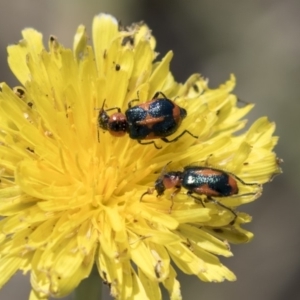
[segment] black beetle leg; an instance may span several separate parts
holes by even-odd
[[[133,101],[134,102],[141,101],[138,99],[135,99],[131,100],[128,104],[128,108],[131,108],[132,106]]]
[[[122,110],[118,107],[113,107],[105,110],[104,107],[105,103],[105,99],[101,108],[94,108],[94,110],[100,110],[100,113],[104,111],[105,112],[110,111],[116,109],[118,112],[119,114],[121,111]]]
[[[238,198],[248,196],[257,196],[255,195],[259,194],[259,192],[255,193],[246,193],[242,194],[232,195],[229,197],[234,198]]]
[[[230,211],[234,216],[234,219],[229,223],[232,225],[234,224],[238,216],[237,216],[236,212],[227,206],[226,206],[218,201],[209,196],[207,196],[207,200],[212,202]]]
[[[162,98],[168,99],[165,94],[160,91],[158,91],[153,95],[155,96],[151,99],[158,99],[160,94],[164,97]]]
[[[198,136],[193,135],[190,131],[186,130],[184,130],[181,134],[172,140],[168,140],[167,138],[162,138],[160,139],[167,143],[171,143],[176,141],[186,133],[187,133],[193,137],[196,138],[198,138]]]
[[[155,189],[153,188],[148,188],[148,190],[142,194],[140,198],[140,202],[141,202],[144,196],[148,194],[149,195],[153,194],[153,193]]]
[[[131,108],[132,106],[132,102],[135,102],[140,101],[139,92],[138,90],[137,92],[137,99],[132,99],[128,104],[128,108]]]
[[[188,191],[187,194],[189,196],[201,203],[204,208],[205,206],[205,205],[202,198],[194,197],[196,196],[192,195],[193,192],[192,191]]]
[[[232,209],[209,196],[206,196],[206,199],[211,202],[215,203],[215,204],[220,206],[230,211],[234,216],[234,219],[229,223],[232,225],[234,224],[238,216],[234,210],[232,210]],[[194,196],[190,190],[188,193],[188,195],[189,195],[194,199],[200,201],[201,201],[202,205],[205,207],[203,203],[203,200],[200,198]]]
[[[99,110],[107,112],[108,111],[110,111],[116,109],[118,112],[119,114],[121,112],[121,108],[117,107],[112,107],[108,109],[104,110],[104,106],[105,102],[104,100],[102,108]]]
[[[253,186],[260,186],[260,187],[263,185],[256,183],[249,183],[245,182],[237,176],[234,174],[227,172],[240,182],[244,185]]]
[[[138,143],[142,145],[154,144],[154,145],[156,149],[160,149],[163,147],[158,147],[154,141],[148,142],[143,142],[140,140],[138,140]]]
[[[143,193],[140,198],[140,202],[142,202],[143,197],[148,194],[149,194],[147,190],[146,192]]]

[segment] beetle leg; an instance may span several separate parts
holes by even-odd
[[[234,210],[232,210],[232,209],[209,196],[206,196],[206,199],[211,202],[215,203],[215,204],[220,206],[228,210],[234,215],[234,219],[230,222],[230,225],[233,225],[235,222],[238,216]],[[202,199],[197,197],[193,195],[191,191],[190,190],[187,194],[193,198],[194,199],[201,202],[204,208],[205,206]]]
[[[205,207],[205,205],[202,198],[199,198],[191,194],[194,193],[192,191],[188,191],[187,194],[189,196],[198,201],[202,204],[203,207]]]
[[[258,183],[248,183],[244,181],[236,175],[230,172],[226,172],[231,175],[240,182],[244,185],[253,186],[258,186],[262,188],[262,185]],[[217,168],[216,170],[218,170]]]
[[[118,107],[111,107],[113,108],[106,109],[105,112],[110,111],[116,109],[118,112],[119,114],[121,111],[122,110]]]
[[[128,108],[131,108],[132,106],[132,102],[135,102],[140,101],[139,92],[138,90],[137,92],[137,99],[132,99],[128,104]]]
[[[174,197],[180,192],[181,188],[181,186],[177,186],[175,187],[176,189],[171,195],[171,205],[169,209],[169,214],[171,214],[172,209],[174,205]]]
[[[229,223],[232,225],[234,224],[238,216],[235,211],[230,208],[227,206],[223,204],[209,196],[207,196],[207,200],[212,202],[230,211],[234,216],[234,219]]]
[[[153,95],[155,96],[151,99],[158,99],[160,94],[164,97],[162,98],[168,99],[165,94],[160,91],[158,91]]]
[[[205,166],[210,166],[209,161],[209,160],[213,155],[214,154],[210,154],[206,159],[205,162]]]
[[[261,195],[261,191],[259,191],[255,193],[246,193],[242,194],[230,195],[231,198],[237,198],[247,196],[259,196]]]
[[[261,186],[263,185],[256,183],[249,183],[245,182],[237,176],[231,173],[228,174],[231,174],[234,178],[235,176],[235,180],[236,179],[244,185],[253,186],[251,185],[255,186],[254,185],[262,187]]]
[[[193,135],[190,131],[186,130],[185,129],[182,133],[172,140],[168,140],[167,138],[162,138],[160,139],[167,143],[171,143],[176,141],[186,133],[187,133],[193,137],[196,138],[198,138],[198,136]]]
[[[148,190],[142,194],[140,198],[140,202],[141,202],[143,197],[148,194],[149,195],[153,194],[153,193],[155,189],[153,188],[148,188]]]
[[[138,99],[134,99],[130,101],[129,100],[128,107],[129,108],[133,107],[132,106],[133,101],[134,102],[141,101]]]
[[[160,149],[163,147],[158,147],[154,141],[148,142],[143,142],[140,140],[138,140],[138,143],[142,145],[154,144],[154,145],[156,149]]]
[[[168,213],[171,214],[174,203],[173,197],[171,195],[171,207],[170,205]]]
[[[104,111],[106,111],[104,112],[110,111],[114,109],[117,109],[118,113],[122,112],[120,111],[122,110],[118,107],[113,107],[105,110],[104,107],[106,100],[106,98],[103,102],[103,104],[101,108],[99,109],[100,108],[95,108],[95,110],[100,110],[101,112],[100,113]]]

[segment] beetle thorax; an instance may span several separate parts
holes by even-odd
[[[163,176],[163,183],[165,188],[168,189],[176,187],[180,187],[181,185],[182,179],[180,175],[181,175],[181,172],[169,172]]]
[[[122,113],[116,113],[112,115],[111,115],[108,122],[108,129],[110,133],[114,136],[120,137],[125,135],[128,131],[128,123],[126,118],[124,114]]]

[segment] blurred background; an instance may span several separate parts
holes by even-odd
[[[239,98],[257,104],[249,118],[251,122],[258,117],[266,115],[277,124],[276,134],[280,136],[279,144],[276,148],[277,155],[285,161],[282,165],[284,174],[275,178],[272,183],[265,185],[264,194],[259,200],[242,208],[253,216],[253,222],[246,227],[255,234],[253,241],[246,245],[231,246],[235,257],[221,260],[224,264],[234,271],[238,278],[237,282],[217,284],[200,282],[196,277],[179,274],[182,287],[183,299],[260,300],[287,300],[300,299],[300,194],[299,190],[300,170],[299,156],[300,140],[300,4],[300,0],[254,0],[250,1],[232,0],[173,1],[151,0],[26,0],[18,1],[0,0],[0,81],[4,81],[13,86],[19,84],[8,69],[6,49],[7,45],[18,42],[21,37],[21,30],[26,27],[33,27],[43,33],[46,43],[50,34],[54,34],[66,46],[71,47],[73,36],[79,24],[84,24],[90,34],[93,16],[101,12],[106,12],[114,15],[125,25],[142,20],[148,24],[157,40],[157,51],[164,55],[170,48],[176,53],[171,65],[171,69],[177,81],[183,82],[192,73],[199,73],[210,79],[210,87],[216,87],[228,79],[231,72],[237,76],[237,86],[235,91]],[[0,300],[24,300],[28,298],[30,287],[28,278],[18,273],[0,292]],[[110,299],[108,288],[104,287],[105,299]]]

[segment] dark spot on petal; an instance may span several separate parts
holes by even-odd
[[[195,84],[194,83],[193,88],[196,93],[199,93],[200,92],[199,88],[197,84]]]
[[[51,35],[50,38],[50,42],[53,42],[57,39],[55,37]]]
[[[122,67],[118,64],[117,63],[115,67],[116,71],[119,71],[121,68]]]
[[[125,27],[123,25],[121,20],[118,20],[118,30],[121,31],[125,31]]]
[[[20,98],[24,98],[25,94],[25,90],[23,88],[19,87],[15,87],[13,90],[16,96],[18,96]]]
[[[128,44],[132,46],[134,46],[134,37],[132,36],[127,36],[123,38],[122,42],[122,46],[126,46],[124,45]]]
[[[34,150],[29,147],[25,148],[32,153],[34,153]]]

